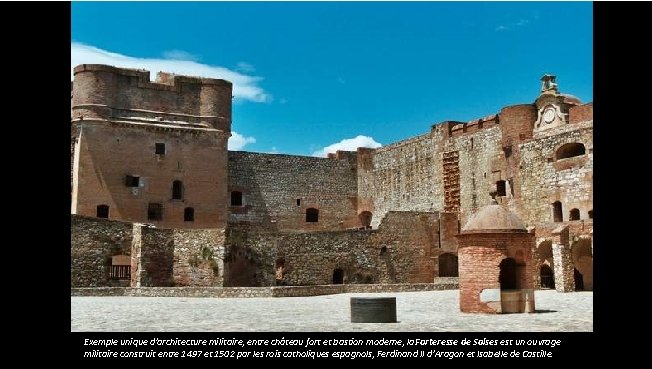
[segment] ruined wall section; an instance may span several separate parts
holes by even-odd
[[[242,205],[229,207],[229,224],[236,227],[246,226],[269,231],[284,231],[288,230],[303,231],[338,230],[360,227],[360,221],[356,213],[357,201],[357,177],[355,153],[341,154],[339,158],[323,158],[230,151],[228,155],[228,192],[238,191],[242,193]],[[306,222],[306,213],[309,208],[318,209],[318,222]]]
[[[186,230],[156,228],[146,225],[75,215],[71,215],[71,287],[117,286],[145,287],[162,286],[222,286],[225,229]],[[131,260],[131,280],[110,280],[111,259],[116,256],[124,256]]]
[[[436,260],[434,256],[438,247],[438,213],[389,212],[377,230],[353,230],[326,232],[286,232],[278,233],[260,232],[244,229],[229,229],[227,239],[227,250],[225,258],[225,286],[267,286],[275,284],[275,267],[282,261],[285,273],[283,283],[290,285],[313,285],[333,283],[334,270],[339,269],[343,270],[343,283],[348,284],[383,283],[431,283],[436,275]]]
[[[225,229],[177,229],[173,231],[174,253],[173,276],[175,286],[223,286],[224,269]]]
[[[572,124],[567,124],[551,130],[520,145],[522,156],[520,167],[520,173],[522,184],[523,213],[518,215],[529,225],[541,224],[543,228],[554,228],[552,204],[556,201],[560,201],[562,205],[563,222],[569,221],[569,211],[574,208],[580,209],[580,220],[588,220],[590,211],[593,205],[593,120]],[[578,156],[557,160],[556,153],[561,146],[569,143],[582,143],[585,148],[585,154]]]
[[[108,286],[113,285],[109,279],[109,270],[112,264],[112,257],[116,255],[131,255],[132,241],[132,224],[130,223],[72,215],[71,220],[71,287],[85,287]]]

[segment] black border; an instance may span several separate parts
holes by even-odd
[[[635,53],[637,48],[647,49],[647,14],[640,3],[619,4],[600,2],[594,3],[594,110],[597,124],[594,128],[594,167],[594,204],[599,209],[594,224],[596,257],[594,261],[596,288],[594,292],[594,333],[328,333],[324,332],[302,333],[72,333],[68,322],[70,286],[68,242],[70,235],[69,149],[66,135],[69,116],[69,73],[71,4],[63,2],[5,4],[9,10],[6,16],[16,19],[21,26],[5,23],[6,48],[19,55],[11,69],[5,69],[6,86],[12,86],[9,92],[15,97],[6,108],[14,116],[5,122],[5,150],[10,150],[5,157],[11,159],[10,169],[24,178],[23,193],[30,193],[29,199],[16,196],[11,212],[27,230],[20,231],[30,240],[16,248],[24,262],[18,263],[21,279],[13,278],[7,281],[26,291],[40,312],[27,314],[19,318],[26,322],[25,329],[33,333],[30,349],[34,352],[55,352],[57,357],[65,357],[84,361],[80,356],[85,338],[193,338],[240,337],[244,339],[274,338],[280,336],[287,338],[392,338],[397,339],[426,338],[450,339],[456,337],[509,339],[560,338],[564,344],[556,349],[554,360],[574,359],[579,353],[584,359],[623,354],[611,345],[629,345],[629,338],[610,334],[616,330],[640,326],[635,322],[627,322],[627,316],[639,317],[646,312],[634,299],[628,300],[621,284],[634,276],[627,274],[614,281],[609,265],[616,260],[610,253],[630,242],[645,247],[640,240],[625,240],[619,232],[632,228],[627,219],[620,219],[619,197],[609,195],[612,187],[622,188],[621,178],[611,175],[615,171],[630,170],[621,163],[614,164],[609,153],[630,151],[637,134],[645,129],[643,117],[634,106],[643,106],[645,97],[633,93],[632,82],[648,85],[646,70],[648,59]],[[620,291],[615,295],[609,291]]]

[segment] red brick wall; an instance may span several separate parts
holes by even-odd
[[[580,122],[584,121],[593,120],[593,102],[585,104],[571,107],[569,110],[569,120],[571,124]]]
[[[534,235],[527,233],[489,233],[487,234],[463,234],[459,236],[459,247],[458,251],[459,265],[460,310],[464,312],[472,312],[495,313],[497,309],[480,300],[480,293],[485,289],[500,289],[499,277],[500,273],[500,264],[502,259],[510,257],[516,259],[517,263],[524,263],[523,273],[518,276],[518,288],[527,289],[533,288],[533,264],[531,252],[534,245]]]
[[[536,106],[532,104],[525,104],[506,107],[502,109],[499,116],[503,142],[508,142],[514,145],[518,142],[527,139],[532,138],[534,124],[537,118],[537,113]]]
[[[96,217],[96,206],[102,204],[109,205],[109,218],[134,222],[151,223],[164,228],[223,228],[226,224],[226,187],[226,136],[220,132],[179,132],[175,135],[167,131],[94,122],[81,121],[80,126],[81,134],[76,147],[79,157],[73,178],[73,196],[72,213]],[[148,206],[150,202],[163,204],[163,219],[158,221],[148,219]],[[183,181],[183,200],[172,200],[172,185],[175,180]],[[125,185],[125,175],[140,175],[142,187],[132,188]],[[185,207],[194,207],[194,222],[183,221]],[[158,141],[166,144],[166,154],[160,157],[155,154],[155,145]]]

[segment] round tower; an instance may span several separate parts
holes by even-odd
[[[523,223],[518,217],[500,205],[495,203],[481,208],[465,225],[458,236],[460,307],[461,312],[482,313],[501,313],[534,312],[533,278],[531,252],[535,241],[534,234],[528,232]]]
[[[203,78],[200,96],[200,113],[203,122],[210,124],[214,128],[229,132],[231,131],[232,86],[232,82],[220,79],[213,79]]]
[[[93,64],[83,64],[75,67],[73,71],[74,79],[74,86],[72,98],[72,119],[108,119],[111,115],[111,108],[114,104],[117,92],[117,84],[116,69],[110,66]]]

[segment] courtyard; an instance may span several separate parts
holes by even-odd
[[[460,313],[457,290],[389,293],[353,293],[305,297],[267,298],[189,298],[167,297],[71,297],[71,331],[103,331],[110,332],[131,331],[142,332],[189,331],[193,332],[258,331],[415,331],[435,332],[448,331],[498,331],[537,332],[554,331],[593,332],[593,292],[559,293],[553,290],[535,291],[536,314],[511,314],[497,315]],[[350,322],[350,297],[396,297],[398,323],[387,324]]]

